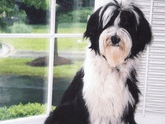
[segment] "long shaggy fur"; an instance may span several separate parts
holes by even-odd
[[[86,30],[83,37],[88,38],[91,44],[87,51],[86,58],[83,66],[80,71],[78,71],[69,87],[65,92],[59,104],[55,110],[51,112],[49,116],[45,122],[45,124],[136,124],[134,117],[136,106],[139,101],[139,96],[140,92],[137,85],[138,84],[136,70],[139,62],[139,58],[140,54],[151,41],[152,37],[151,29],[149,24],[145,18],[141,10],[132,3],[125,0],[113,0],[112,2],[105,5],[101,7],[95,12],[91,16],[88,22]]]

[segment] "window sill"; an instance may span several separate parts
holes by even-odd
[[[21,118],[8,120],[4,121],[0,121],[0,124],[43,124],[45,120],[48,115],[37,115],[39,116],[34,116]]]
[[[38,115],[40,116],[36,116],[21,118],[15,119],[3,121],[0,121],[0,124],[44,124],[44,122],[48,115]],[[136,114],[135,119],[138,124],[162,124],[162,122],[165,122],[165,118],[162,116],[156,115],[158,116],[154,115],[156,116],[146,116],[144,117],[139,114]]]

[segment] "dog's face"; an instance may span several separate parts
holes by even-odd
[[[148,23],[140,9],[131,3],[123,3],[121,4],[115,1],[112,3],[110,3],[100,8],[94,13],[91,16],[88,22],[86,31],[84,34],[84,36],[90,39],[91,43],[90,49],[95,50],[96,54],[102,55],[108,62],[109,63],[111,67],[115,67],[123,63],[129,58],[133,58],[139,54],[139,52],[143,51],[146,45],[150,43],[151,41],[152,35],[150,27]]]

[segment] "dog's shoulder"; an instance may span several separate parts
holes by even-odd
[[[83,84],[84,70],[82,67],[76,74],[73,79],[71,83],[64,93],[64,94],[59,104],[53,112],[51,112],[48,118],[45,123],[46,124],[85,124],[89,123],[87,121],[88,114],[87,110],[85,106],[85,103],[82,96],[82,90]]]
[[[82,67],[76,74],[73,79],[71,83],[64,93],[64,94],[61,100],[61,104],[65,104],[67,102],[73,102],[74,100],[81,91],[81,90],[83,86],[83,80],[84,74],[84,70]]]

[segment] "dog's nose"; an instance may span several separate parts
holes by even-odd
[[[118,44],[121,40],[117,35],[113,36],[112,35],[111,40],[112,44],[114,45]]]

